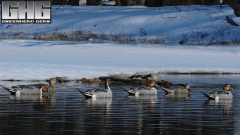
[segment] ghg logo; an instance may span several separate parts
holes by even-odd
[[[7,24],[12,23],[41,23],[39,24],[46,23],[51,23],[51,5],[50,1],[34,1],[36,2],[30,1],[27,2],[23,1],[3,1],[2,4],[1,8],[2,14],[1,23]]]

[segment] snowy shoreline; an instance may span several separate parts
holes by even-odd
[[[155,76],[168,75],[195,75],[193,76],[198,75],[240,75],[240,73],[235,73],[227,72],[223,73],[211,72],[197,72],[189,73],[173,72],[168,72],[166,73],[160,73],[154,74]],[[51,78],[46,78],[48,79],[32,79],[28,80],[24,79],[0,79],[0,81],[13,82],[19,82],[23,81],[34,82],[38,82],[47,81]],[[64,78],[70,79],[68,81],[80,81],[85,77],[81,78],[74,78],[76,79],[69,78],[64,76]],[[87,78],[85,79],[99,79],[99,77],[103,77],[101,76],[97,77]],[[108,74],[107,76],[103,76],[106,77],[108,76],[111,77]],[[128,74],[129,76],[134,74]],[[147,75],[147,73],[143,74],[146,75]],[[50,77],[53,78],[57,78],[55,77]],[[127,73],[123,73],[121,74],[125,74]],[[152,72],[147,72],[150,73]],[[120,74],[115,74],[118,75]],[[113,75],[115,75],[114,73]]]
[[[97,78],[100,76],[106,76],[110,74],[133,74],[137,72],[144,73],[198,74],[240,74],[240,62],[239,58],[240,54],[240,27],[232,26],[225,21],[227,16],[233,19],[236,23],[240,24],[240,18],[235,16],[232,9],[228,6],[224,5],[222,9],[216,6],[193,6],[163,7],[150,8],[142,6],[120,7],[88,6],[70,6],[62,11],[52,13],[52,24],[1,24],[0,43],[0,80],[45,80],[54,77],[67,77],[71,79],[92,78]],[[71,38],[70,41],[77,39],[75,42],[68,42],[69,34]],[[179,45],[180,40],[186,43],[184,45]],[[53,11],[59,6],[53,6]],[[28,40],[32,38],[36,40]]]
[[[240,40],[240,26],[236,27],[226,22],[226,16],[234,20],[238,24],[240,24],[240,19],[234,15],[232,8],[224,4],[221,9],[219,5],[209,6],[202,6],[196,5],[192,6],[181,6],[157,7],[131,6],[127,7],[95,6],[70,6],[62,11],[53,12],[60,7],[56,6],[52,6],[52,24],[1,24],[1,28],[0,39],[35,39],[45,41],[70,41],[77,42],[100,43],[104,43],[113,42],[117,43],[146,44],[164,44],[171,45],[179,43],[189,45],[213,45],[220,44],[224,45],[229,44],[239,44]]]
[[[64,42],[50,42],[21,40],[4,40],[0,42],[0,80],[7,80],[11,79],[18,80],[45,80],[54,77],[67,77],[71,79],[90,78],[97,78],[100,76],[106,76],[110,74],[118,74],[120,73],[133,74],[137,72],[146,73],[177,73],[181,74],[185,73],[199,73],[236,74],[240,73],[240,62],[239,58],[240,54],[240,46],[186,46],[176,45],[172,46],[162,45],[138,45],[116,44],[79,44],[75,43],[75,44]]]

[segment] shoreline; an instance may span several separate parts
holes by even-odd
[[[169,75],[177,75],[175,76],[180,75],[240,75],[240,73],[230,72],[168,72],[166,73],[158,73],[153,74],[154,76]],[[0,81],[2,81],[17,82],[24,81],[37,82],[46,81],[51,78],[47,78],[49,79],[32,79],[28,80],[20,79],[0,79]],[[69,82],[76,81],[82,81],[83,78],[78,78],[74,79],[66,77],[60,77],[63,78],[68,78]],[[103,77],[108,77],[120,75],[122,74],[112,74],[114,75],[105,76]],[[103,76],[98,76],[100,77],[86,78],[89,79],[98,79]],[[147,74],[140,74],[143,76],[150,74],[149,73]],[[53,78],[58,78],[56,77],[50,77]],[[125,75],[126,75],[125,73],[121,73]],[[133,74],[128,74],[130,76]]]

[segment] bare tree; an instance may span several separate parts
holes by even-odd
[[[236,0],[224,0],[224,2],[226,2],[232,9],[233,7],[234,12],[237,17],[240,17],[240,6]]]

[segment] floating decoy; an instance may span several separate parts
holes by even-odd
[[[49,81],[49,85],[45,84],[37,84],[23,85],[13,86],[10,88],[5,87],[1,85],[0,86],[3,87],[3,88],[11,93],[11,95],[27,94],[31,95],[40,94],[42,94],[44,92],[48,92],[55,91],[55,87],[54,84],[56,81],[56,79],[55,78],[51,78]]]
[[[143,95],[152,95],[157,94],[157,91],[155,87],[154,89],[155,85],[157,88],[158,86],[155,81],[152,80],[149,82],[149,86],[142,86],[134,88],[131,88],[128,90],[121,87],[120,88],[127,92],[128,93],[130,94],[128,95],[136,95],[134,96]]]
[[[106,79],[105,84],[105,89],[96,88],[94,89],[89,89],[86,91],[85,92],[77,88],[79,91],[81,93],[87,98],[104,97],[112,97],[112,92],[109,86],[110,86],[111,82],[111,81],[110,79]]]
[[[190,89],[190,84],[186,83],[188,84],[174,84],[167,87],[162,87],[163,90],[167,93],[175,93],[182,94],[180,93],[185,94],[186,94],[190,92],[191,92]]]
[[[224,84],[223,90],[215,91],[211,92],[208,94],[205,93],[200,91],[200,92],[206,96],[209,100],[224,100],[233,99],[233,96],[231,92],[229,91],[233,91],[232,86],[228,84],[226,84],[225,86]]]

